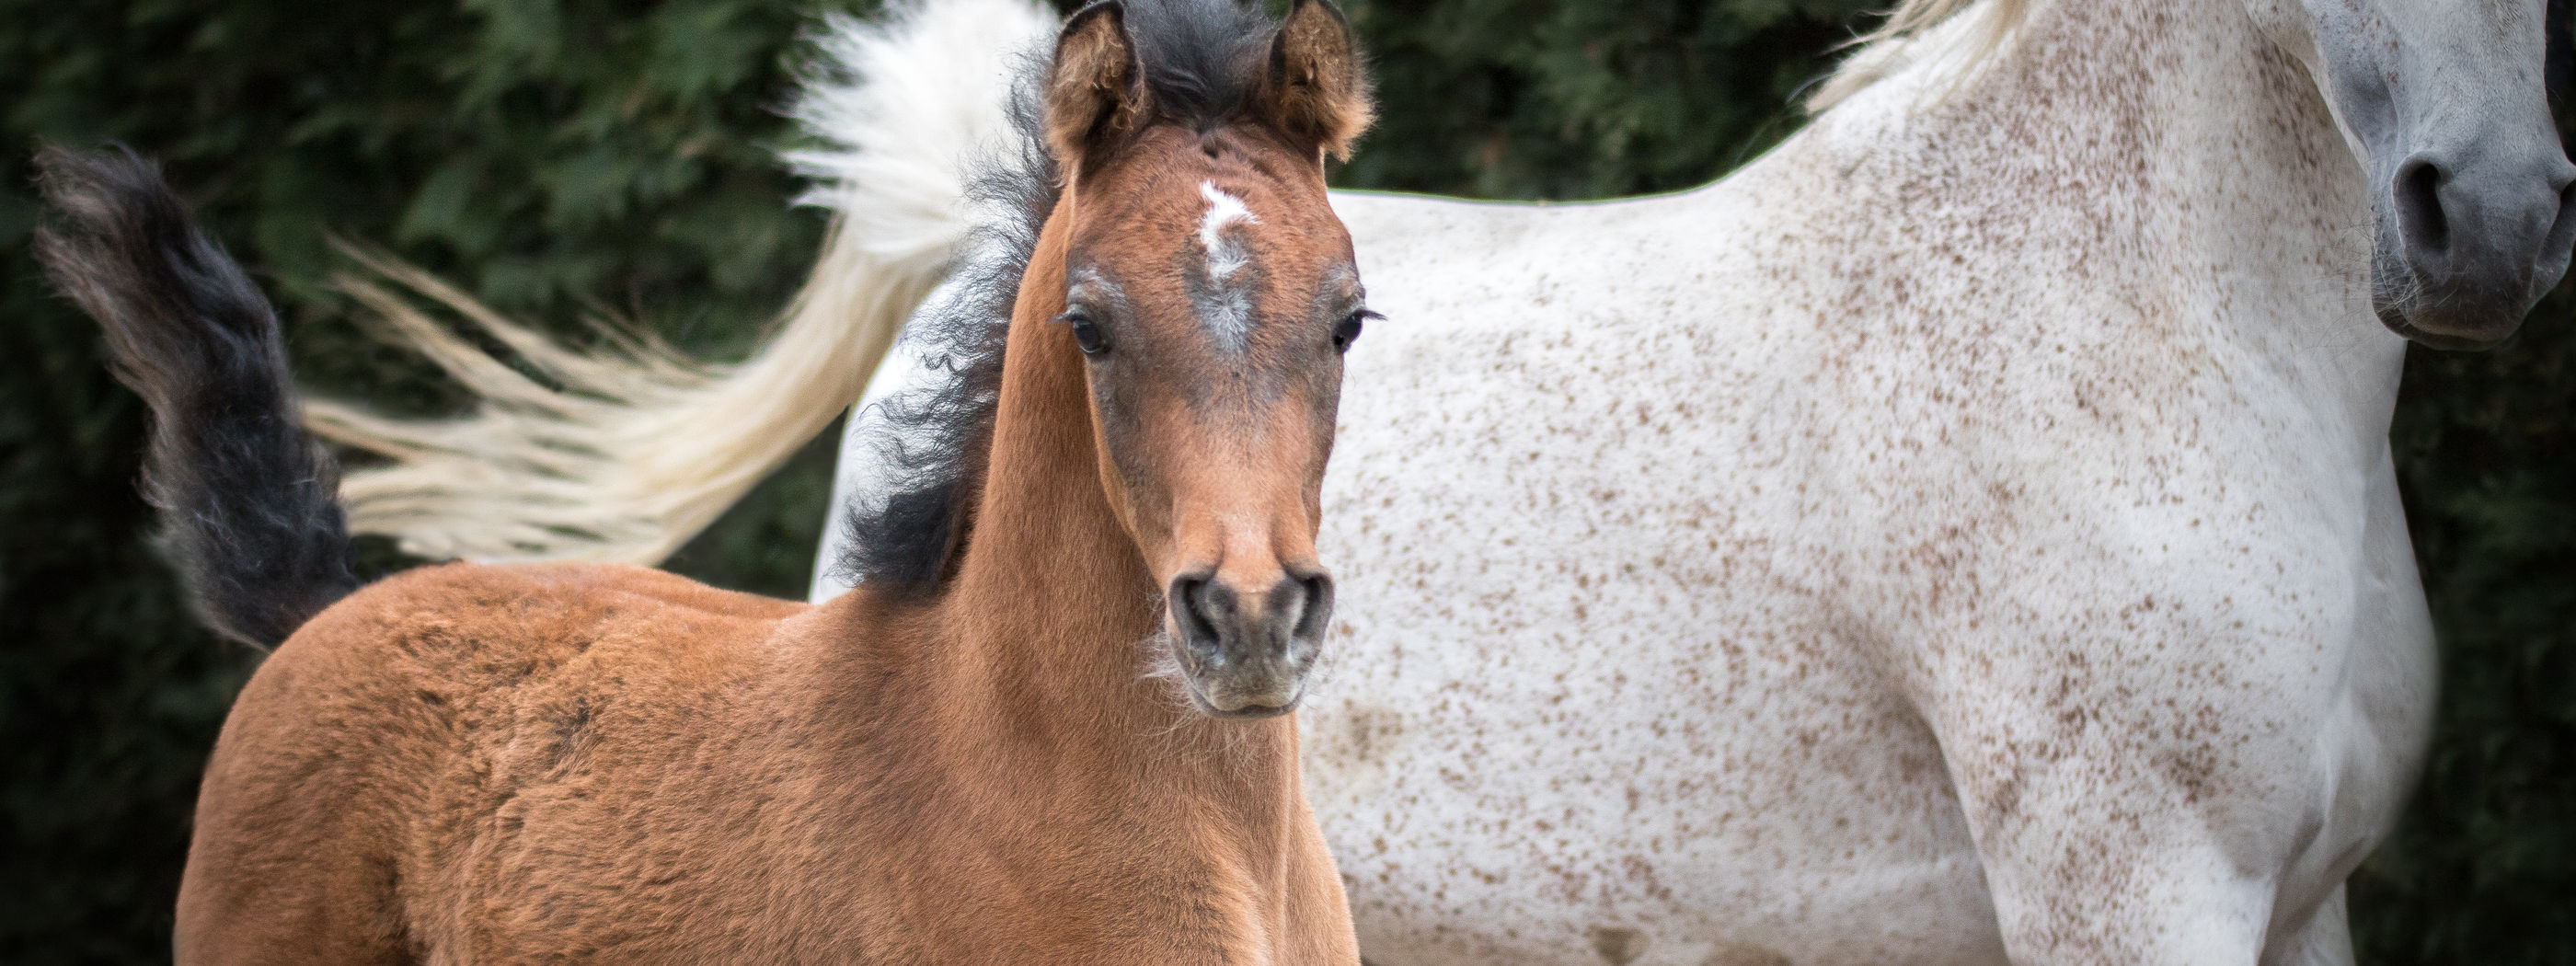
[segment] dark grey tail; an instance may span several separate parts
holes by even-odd
[[[146,400],[154,429],[144,463],[143,494],[163,515],[162,551],[180,575],[201,617],[217,631],[258,646],[274,646],[316,613],[356,589],[350,536],[337,497],[337,464],[300,428],[277,320],[267,301],[231,257],[195,227],[153,164],[121,147],[90,155],[47,147],[36,158],[40,189],[59,219],[37,235],[35,251],[54,285],[73,299],[103,327],[118,379]]]

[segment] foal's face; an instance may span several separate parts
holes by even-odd
[[[1328,136],[1286,99],[1317,96],[1316,70],[1352,71],[1323,81],[1356,84],[1347,35],[1331,7],[1310,1],[1293,10],[1271,52],[1273,77],[1246,116],[1212,124],[1157,119],[1153,105],[1080,100],[1103,87],[1150,99],[1142,87],[1092,83],[1070,103],[1051,95],[1049,122],[1061,152],[1070,155],[1069,242],[1062,345],[1085,359],[1103,487],[1167,595],[1169,655],[1194,706],[1215,716],[1254,717],[1285,713],[1297,704],[1331,616],[1334,586],[1314,552],[1321,482],[1335,422],[1343,355],[1369,316],[1348,236],[1327,202],[1321,154],[1356,130]],[[1115,7],[1078,13],[1059,49],[1059,73],[1102,52],[1066,49],[1079,42],[1122,44]],[[1096,126],[1121,112],[1132,126],[1100,138]]]
[[[1295,705],[1331,614],[1333,585],[1314,555],[1320,484],[1335,422],[1342,355],[1367,317],[1347,235],[1328,207],[1319,173],[1249,132],[1219,131],[1206,137],[1169,127],[1147,132],[1139,149],[1080,185],[1063,324],[1086,357],[1104,482],[1166,591],[1176,659],[1189,692],[1202,709],[1229,716],[1279,713]]]

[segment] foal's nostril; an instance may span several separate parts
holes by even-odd
[[[1333,582],[1329,576],[1319,573],[1313,573],[1294,578],[1303,596],[1297,619],[1290,632],[1292,639],[1311,641],[1321,638],[1329,622],[1333,607]]]
[[[2448,175],[2441,166],[2420,154],[2401,165],[2392,188],[2400,226],[2406,242],[2417,256],[2438,256],[2448,251],[2451,239],[2449,220],[2439,195]]]
[[[1169,602],[1174,611],[1185,641],[1194,648],[1220,659],[1218,622],[1225,619],[1231,603],[1230,594],[1212,584],[1206,576],[1186,576],[1175,579],[1168,593]]]

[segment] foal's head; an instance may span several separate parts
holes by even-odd
[[[1348,236],[1328,204],[1322,159],[1345,152],[1371,116],[1365,82],[1343,17],[1327,0],[1299,0],[1274,35],[1243,40],[1180,21],[1199,13],[1180,2],[1133,10],[1108,0],[1076,12],[1063,29],[1044,91],[1044,136],[1066,179],[1059,217],[1068,219],[1064,310],[1048,325],[1045,351],[1080,354],[1087,374],[1099,470],[1109,501],[1165,593],[1173,661],[1193,705],[1214,716],[1245,717],[1286,713],[1299,700],[1332,611],[1333,585],[1314,553],[1321,478],[1332,439],[1344,353],[1368,316]],[[1211,69],[1196,77],[1174,61],[1207,63]]]

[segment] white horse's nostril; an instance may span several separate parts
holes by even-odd
[[[2450,219],[2440,196],[2449,176],[2442,166],[2426,156],[2418,155],[2401,164],[2392,188],[2401,233],[2410,250],[2409,256],[2417,259],[2446,253],[2451,243]]]

